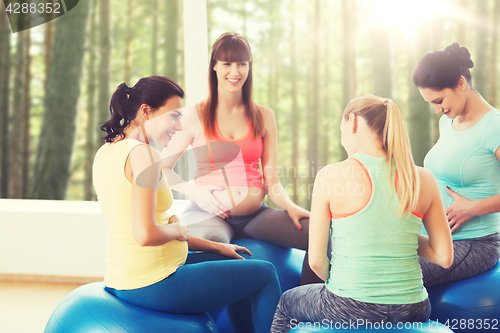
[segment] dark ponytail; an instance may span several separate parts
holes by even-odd
[[[469,50],[465,47],[461,47],[458,43],[453,43],[444,50],[427,53],[420,61],[415,68],[413,75],[413,82],[417,87],[428,88],[438,91],[448,88],[455,89],[461,76],[464,76],[468,83],[472,84],[471,74],[469,69],[474,66]]]
[[[129,96],[131,88],[126,85],[126,83],[121,83],[117,88],[115,92],[112,96],[109,109],[110,109],[111,117],[105,124],[101,126],[101,130],[106,132],[108,134],[100,140],[106,142],[111,142],[117,136],[124,137],[123,130],[130,124],[131,118],[134,119],[138,111],[129,115],[127,108]]]
[[[174,95],[184,99],[184,91],[174,82],[166,77],[158,76],[152,76],[140,79],[133,87],[129,87],[124,83],[120,84],[112,96],[109,108],[111,114],[111,118],[101,126],[101,130],[107,133],[106,137],[101,138],[101,142],[112,142],[117,136],[123,139],[125,135],[123,132],[136,117],[139,109],[142,104],[146,104],[155,110],[163,106],[168,99]]]

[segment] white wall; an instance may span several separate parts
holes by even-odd
[[[0,273],[5,274],[56,275],[67,276],[100,277],[104,276],[105,228],[104,220],[98,202],[73,201],[0,199]]]
[[[184,20],[184,43],[185,81],[186,105],[194,104],[201,101],[207,97],[208,93],[208,70],[209,58],[208,54],[207,15],[207,7],[206,0],[184,0],[183,4]]]
[[[100,277],[104,276],[105,225],[98,202],[72,201],[30,200],[0,199],[0,274],[59,275],[63,276]],[[187,105],[200,101],[208,95],[207,73],[208,64],[206,0],[184,0],[185,72]],[[185,203],[176,201],[173,206],[184,207]],[[178,208],[176,213],[180,213],[183,208]]]
[[[98,202],[78,201],[33,200],[0,199],[0,274],[16,274],[87,277],[103,277],[105,264],[105,223]],[[180,213],[187,202],[175,200],[173,206],[177,209],[176,214]]]

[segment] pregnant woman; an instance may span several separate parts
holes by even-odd
[[[189,236],[189,230],[174,216],[170,216],[165,212],[172,204],[172,194],[162,171],[161,153],[153,146],[166,147],[176,133],[182,129],[181,123],[183,90],[167,77],[153,76],[140,79],[132,88],[122,83],[114,93],[110,105],[111,119],[101,127],[107,134],[103,139],[105,143],[96,154],[93,167],[94,185],[106,223],[106,268],[104,281],[107,291],[126,302],[157,311],[182,314],[211,311],[226,306],[234,332],[269,332],[272,316],[281,293],[275,267],[268,262],[257,260],[221,260],[191,263],[188,249],[212,252],[214,256],[240,257],[235,251],[249,251],[244,248],[229,244],[217,243]]]
[[[454,43],[444,50],[428,53],[420,61],[415,69],[413,79],[414,83],[419,89],[424,99],[432,105],[436,114],[442,115],[439,121],[440,138],[424,159],[424,166],[433,172],[438,182],[453,238],[455,259],[450,269],[443,269],[421,258],[420,262],[423,270],[424,284],[428,286],[478,275],[486,271],[498,263],[500,255],[500,241],[499,236],[500,212],[500,112],[492,106],[473,88],[470,70],[473,66],[470,54],[466,48]]]
[[[191,201],[182,218],[190,225],[190,233],[202,238],[227,243],[236,238],[256,238],[285,247],[291,247],[306,250],[308,244],[309,212],[293,203],[282,186],[279,179],[277,132],[276,120],[271,109],[255,103],[252,99],[252,57],[248,42],[240,34],[226,33],[219,37],[213,46],[209,68],[209,97],[200,104],[186,107],[183,120],[184,130],[175,137],[167,149],[163,150],[165,170],[173,189],[188,195]],[[196,160],[196,175],[194,184],[182,181],[173,169],[179,157],[191,144]],[[306,254],[303,266],[301,280],[302,284],[321,281],[309,268]],[[264,204],[265,194],[282,210],[273,209]]]

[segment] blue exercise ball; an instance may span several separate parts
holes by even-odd
[[[470,278],[429,287],[427,289],[431,303],[431,313],[430,318],[448,326],[455,332],[471,332],[500,330],[500,262],[495,267],[484,273]]]
[[[66,296],[53,312],[45,328],[45,333],[86,333],[90,332],[97,333],[103,332],[152,333],[208,333],[219,332],[215,323],[208,313],[188,314],[172,314],[154,311],[133,305],[117,298],[106,291],[102,282],[98,282],[81,286]]]

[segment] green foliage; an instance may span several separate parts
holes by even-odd
[[[318,0],[321,8],[319,18],[314,15],[314,1],[294,0],[293,13],[290,6],[291,1],[275,0],[208,0],[208,49],[220,34],[229,31],[242,33],[249,41],[253,53],[254,101],[272,108],[276,116],[279,136],[279,163],[285,171],[291,164],[293,151],[292,138],[298,137],[298,162],[294,167],[297,172],[284,172],[281,181],[291,195],[300,190],[298,201],[307,207],[309,180],[321,166],[341,160],[344,156],[340,144],[340,121],[344,106],[343,49],[344,33],[342,0]],[[397,12],[386,4],[396,2],[372,0],[346,0],[356,4],[351,11],[354,33],[351,42],[355,53],[354,95],[378,92],[394,99],[400,106],[409,126],[416,160],[421,161],[423,155],[436,140],[436,120],[411,82],[411,73],[416,62],[425,53],[443,48],[457,40],[469,49],[478,69],[485,68],[492,41],[491,29],[484,27],[493,25],[494,1],[486,1],[488,16],[476,18],[475,13],[481,12],[476,2],[454,1],[449,10],[436,16],[427,8],[427,16],[412,31],[410,19],[404,23],[404,17],[411,17],[403,10]],[[133,0],[132,19],[128,19],[128,1],[113,1],[111,11],[111,56],[110,85],[112,93],[117,85],[124,81],[126,62],[126,32],[128,27],[132,27],[132,60],[130,86],[142,77],[152,75],[153,0],[143,1]],[[34,164],[34,149],[37,145],[42,122],[44,69],[43,30],[43,25],[38,34],[32,34],[32,47],[31,160]],[[66,198],[74,200],[83,200],[87,87],[87,70],[80,76],[83,83],[78,108],[77,129],[71,168],[72,172]],[[159,1],[159,13],[156,67],[161,76],[165,70],[167,37],[166,1]],[[319,104],[319,123],[313,132],[317,135],[319,160],[313,169],[307,159],[309,124],[315,102]],[[179,2],[178,45],[179,52],[176,61],[180,83],[183,84],[183,39],[182,0],[175,0]],[[292,77],[296,78],[298,115],[297,133],[292,131],[292,100],[291,85]],[[295,31],[296,67],[291,66],[291,41],[290,36],[292,25]],[[375,39],[373,32],[383,22],[389,28]],[[313,42],[316,37],[319,42],[317,60],[319,64],[314,64]],[[476,41],[479,35],[484,39],[484,48]],[[473,82],[477,82],[479,75],[472,69]],[[317,79],[315,92],[313,78],[315,74]],[[15,52],[15,40],[10,47]],[[87,49],[99,46],[87,45]],[[424,136],[417,138],[416,132]],[[417,129],[428,128],[427,132]]]

